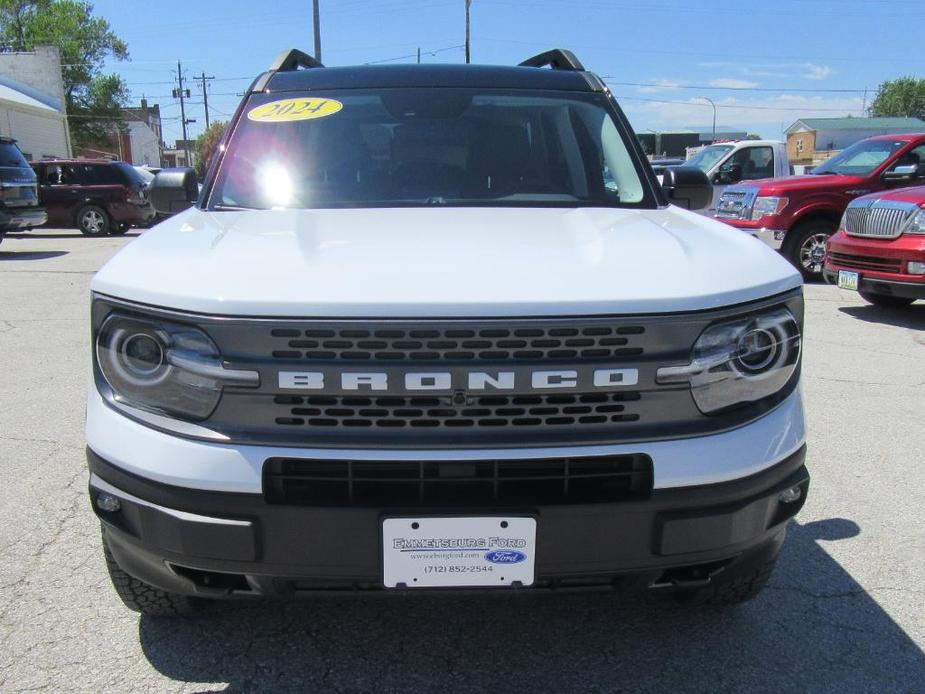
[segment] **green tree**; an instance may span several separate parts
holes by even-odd
[[[207,172],[215,153],[228,125],[228,122],[216,121],[211,123],[210,127],[196,138],[195,147],[195,169],[198,177],[201,181]]]
[[[925,79],[919,79],[909,76],[886,81],[879,85],[877,94],[870,108],[870,115],[877,117],[916,117],[925,119]]]
[[[110,56],[120,60],[129,59],[127,46],[111,29],[106,20],[93,14],[93,5],[85,0],[0,0],[0,42],[14,50],[29,51],[40,45],[56,46],[61,54],[63,83],[72,141],[77,147],[100,139],[112,132],[113,124],[121,119],[121,108],[127,103],[129,95],[127,86],[118,75],[103,73],[103,62]]]

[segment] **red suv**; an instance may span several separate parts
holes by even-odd
[[[882,194],[867,195],[856,199],[849,204],[836,234],[828,240],[824,271],[825,279],[843,288],[859,291],[862,297],[873,304],[884,306],[907,306],[917,299],[925,299],[925,185]]]
[[[147,198],[146,182],[130,164],[105,160],[50,160],[31,163],[38,177],[40,201],[47,211],[49,226],[75,227],[88,236],[125,233],[131,226],[144,226],[155,217],[155,210]]]
[[[760,238],[773,247],[779,249],[801,272],[807,280],[821,279],[825,254],[825,242],[838,228],[840,218],[851,200],[870,193],[921,184],[925,176],[925,134],[901,134],[872,137],[858,142],[832,157],[814,170],[811,175],[756,180],[728,187],[723,193],[717,206],[716,218]]]

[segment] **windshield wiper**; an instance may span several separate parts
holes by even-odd
[[[221,203],[217,203],[210,208],[210,210],[217,211],[246,211],[264,209],[262,208],[252,207],[236,205],[230,205]]]

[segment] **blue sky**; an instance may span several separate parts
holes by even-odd
[[[638,132],[710,124],[713,110],[700,96],[710,97],[717,105],[717,122],[775,139],[798,117],[860,115],[881,81],[904,75],[925,76],[925,63],[917,53],[918,36],[903,39],[905,28],[924,25],[925,3],[920,0],[751,0],[683,2],[670,0],[472,0],[472,60],[481,63],[512,64],[553,46],[572,48],[588,68],[605,77]],[[237,0],[129,0],[96,0],[95,9],[129,45],[132,61],[107,64],[128,82],[136,101],[144,95],[161,106],[167,141],[180,137],[179,104],[170,97],[178,57],[187,76],[214,75],[209,98],[212,119],[228,118],[239,101],[238,95],[283,47],[297,47],[312,52],[311,0],[279,0],[262,4]],[[422,62],[464,62],[464,0],[321,0],[322,53],[326,65],[346,65],[376,61],[413,62],[418,46],[423,52]],[[189,82],[193,97],[186,117],[198,119],[190,128],[192,136],[205,124],[198,82]]]

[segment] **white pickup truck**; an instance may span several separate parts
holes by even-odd
[[[706,173],[714,188],[713,198],[710,206],[698,211],[703,215],[714,217],[719,199],[727,186],[744,181],[786,176],[792,174],[785,142],[770,140],[743,140],[739,141],[718,143],[706,147],[685,162],[684,166],[695,166]]]

